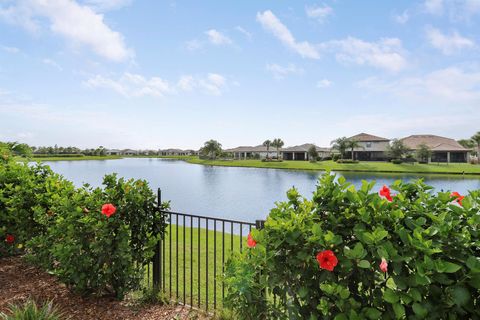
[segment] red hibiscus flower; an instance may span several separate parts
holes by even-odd
[[[13,244],[15,240],[15,237],[13,235],[9,234],[7,234],[5,240],[6,243],[9,244]]]
[[[388,271],[388,263],[385,258],[382,258],[381,262],[379,266],[381,271],[385,273]]]
[[[450,195],[450,197],[455,197],[454,202],[458,203],[461,207],[462,204],[462,200],[466,197],[461,195],[457,192],[452,192]]]
[[[382,189],[380,189],[379,193],[380,197],[387,199],[390,203],[393,199],[391,195],[390,190],[385,184]]]
[[[316,257],[317,260],[319,264],[320,268],[325,269],[329,271],[333,271],[334,267],[338,264],[338,260],[333,251],[329,250],[325,250],[323,251],[318,253]]]
[[[253,238],[251,235],[251,233],[249,233],[247,239],[247,245],[250,249],[251,248],[255,247],[257,243]]]
[[[109,217],[115,213],[116,211],[116,207],[113,205],[109,203],[108,204],[104,204],[102,207],[102,214],[103,214],[108,217]]]

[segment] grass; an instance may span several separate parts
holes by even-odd
[[[165,264],[162,268],[164,272],[162,279],[165,295],[172,300],[203,309],[214,310],[214,306],[218,311],[223,307],[222,298],[222,276],[223,272],[222,267],[233,252],[239,252],[241,239],[244,251],[246,247],[246,236],[248,232],[248,227],[243,228],[243,237],[230,233],[230,224],[225,222],[225,234],[224,243],[222,247],[222,223],[217,222],[217,231],[208,230],[208,246],[206,241],[207,229],[186,227],[173,224],[167,228],[164,242],[165,248],[163,253]],[[208,223],[213,229],[213,221]],[[150,281],[152,278],[152,272],[150,268]],[[207,266],[207,251],[208,253],[208,269]],[[178,260],[178,273],[177,270],[177,258]],[[216,306],[214,301],[216,295]],[[197,271],[200,266],[200,273]],[[189,220],[187,217],[187,225]]]
[[[47,161],[68,161],[89,160],[108,160],[119,159],[123,158],[120,156],[116,156],[112,155],[110,156],[93,156],[65,157],[41,157],[37,158],[35,157],[28,160],[33,161],[44,162]],[[26,158],[22,158],[20,159],[24,159]]]
[[[417,163],[413,164],[408,163],[396,164],[388,162],[372,162],[364,161],[354,164],[343,164],[330,161],[322,161],[313,163],[306,161],[263,162],[260,160],[205,160],[197,158],[191,158],[186,161],[195,164],[220,166],[243,167],[268,168],[283,169],[306,170],[313,170],[322,171],[326,170],[337,171],[366,172],[403,173],[426,173],[449,174],[461,174],[480,175],[480,165],[474,165],[466,163],[439,163],[421,164]]]

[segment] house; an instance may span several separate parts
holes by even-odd
[[[118,149],[107,149],[106,151],[106,155],[121,155],[122,153],[122,151]]]
[[[136,150],[129,149],[125,149],[123,150],[122,150],[120,154],[122,155],[131,156],[137,155],[140,153]]]
[[[310,143],[307,143],[302,145],[285,148],[281,150],[282,159],[287,160],[300,160],[307,161],[311,159],[308,153],[309,149],[313,146],[315,147],[318,153],[318,158],[325,158],[331,156],[331,148],[322,148]]]
[[[161,156],[187,156],[198,155],[198,151],[191,150],[187,150],[177,149],[172,148],[170,149],[159,150],[158,153]]]
[[[468,162],[468,155],[471,150],[464,147],[453,139],[434,135],[412,135],[408,137],[400,139],[403,143],[411,152],[413,155],[418,150],[421,145],[426,145],[431,150],[432,154],[428,162]]]
[[[256,146],[241,146],[234,148],[225,150],[225,152],[232,154],[235,159],[241,159],[258,158],[262,159],[269,158],[276,158],[277,156],[276,148],[270,146],[267,154],[267,147],[261,145]]]
[[[386,138],[381,137],[365,133],[361,133],[354,136],[348,138],[349,140],[358,141],[359,147],[353,149],[353,159],[363,161],[383,161],[388,159],[387,153],[389,145],[390,140]],[[346,153],[347,158],[352,158],[351,150],[347,150],[347,155]]]

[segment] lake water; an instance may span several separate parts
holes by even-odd
[[[110,173],[118,173],[119,177],[145,179],[149,182],[152,189],[161,188],[163,200],[171,200],[172,210],[193,214],[197,214],[252,222],[256,219],[264,219],[276,201],[286,200],[286,191],[294,185],[305,197],[310,198],[318,179],[322,172],[301,171],[255,168],[215,167],[192,164],[179,160],[147,158],[129,158],[129,159],[89,161],[69,161],[47,162],[53,170],[61,174],[78,185],[88,183],[94,186],[100,186],[104,175]],[[362,180],[376,180],[378,189],[384,184],[390,184],[397,179],[412,180],[423,177],[426,183],[433,186],[438,191],[454,190],[464,194],[469,190],[480,189],[480,177],[433,175],[351,173],[339,173],[356,186],[360,186]]]

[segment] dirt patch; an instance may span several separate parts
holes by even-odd
[[[133,320],[168,319],[206,319],[187,308],[171,305],[157,305],[141,306],[107,297],[97,298],[84,298],[68,290],[65,285],[60,282],[53,276],[24,262],[21,257],[9,257],[0,259],[0,312],[6,312],[9,304],[20,304],[31,298],[37,302],[52,301],[63,313],[66,319],[77,320],[114,320],[118,319]]]

